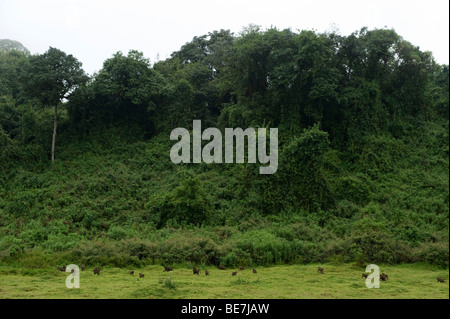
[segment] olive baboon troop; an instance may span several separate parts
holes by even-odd
[[[379,277],[381,281],[388,281],[388,275],[384,273],[380,273]],[[200,269],[195,266],[191,269],[193,269],[193,275],[200,275]],[[93,270],[94,275],[100,275],[101,268],[96,267]],[[164,266],[164,272],[174,271],[172,266]],[[58,271],[66,272],[67,267],[64,265],[61,267],[57,266]],[[437,283],[446,283],[445,279],[437,276]],[[317,270],[319,274],[324,274],[324,267],[318,267]],[[368,278],[370,274],[362,273],[362,278]],[[226,270],[226,266],[220,265],[217,267],[222,270]],[[86,265],[82,264],[80,268],[83,272],[86,268]],[[231,276],[236,276],[239,271],[233,271]],[[244,266],[239,266],[238,269],[240,271],[245,270]],[[129,274],[134,276],[135,271],[130,269]],[[253,274],[257,274],[257,270],[253,267],[252,272]],[[205,276],[209,276],[210,272],[205,269]],[[139,278],[144,278],[144,274],[139,272]],[[75,273],[75,269],[72,269],[72,273]]]

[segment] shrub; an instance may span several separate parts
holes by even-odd
[[[155,222],[158,228],[162,227],[169,224],[173,226],[182,225],[188,225],[192,224],[198,226],[203,224],[210,206],[209,198],[203,187],[202,182],[191,173],[181,172],[180,178],[181,182],[174,190],[163,195],[158,194],[152,197],[146,205],[146,207],[149,211],[149,220]]]
[[[414,252],[414,256],[419,259],[418,260],[427,262],[438,266],[444,268],[448,268],[449,264],[449,246],[448,242],[439,242],[437,243],[430,242],[426,243],[422,243]]]
[[[140,260],[151,258],[154,265],[155,259],[159,258],[160,254],[157,243],[149,241],[134,238],[132,239],[128,239],[122,242],[122,247],[121,251],[130,255],[131,256],[136,257]]]
[[[236,243],[236,249],[233,250],[239,258],[238,252],[241,251],[248,254],[252,263],[261,264],[265,265],[285,262],[291,260],[293,255],[292,245],[285,239],[277,237],[272,233],[265,231],[249,231],[247,232],[235,237]]]
[[[1,238],[0,239],[0,257],[7,257],[12,256],[10,257],[16,256],[24,252],[24,246],[21,239],[11,236],[6,236]]]
[[[119,240],[127,238],[135,237],[136,236],[136,232],[129,228],[127,228],[120,226],[111,226],[108,231],[107,234],[108,237],[114,240]]]
[[[218,260],[218,248],[215,242],[209,238],[204,238],[191,233],[187,231],[177,233],[165,240],[161,248],[161,257],[166,263],[181,262],[185,261],[197,264],[217,264]]]

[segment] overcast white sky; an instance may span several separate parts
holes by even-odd
[[[347,35],[365,26],[371,28],[394,28],[398,34],[423,50],[432,51],[437,63],[449,64],[449,0],[379,0],[375,1],[361,0],[271,0],[231,0],[225,1],[203,0],[165,0],[151,1],[129,0],[125,1],[113,0],[0,0],[0,39],[10,39],[19,41],[33,53],[43,53],[51,46],[73,55],[83,63],[83,68],[90,74],[101,69],[103,61],[119,50],[126,53],[131,49],[142,51],[153,63],[158,55],[161,61],[194,37],[203,35],[215,30],[228,29],[237,34],[250,23],[259,25],[264,28],[272,26],[282,29],[290,27],[293,31],[305,29],[313,29],[321,32],[329,30],[336,24],[342,35]]]

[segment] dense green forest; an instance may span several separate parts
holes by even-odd
[[[449,251],[449,67],[435,62],[431,53],[422,51],[391,29],[362,29],[350,35],[259,28],[251,25],[238,34],[222,30],[195,37],[164,61],[151,62],[140,51],[114,53],[93,76],[87,76],[77,58],[56,48],[34,56],[16,41],[0,40],[0,261],[35,267],[57,262],[123,266],[130,265],[188,263],[234,266],[335,261],[365,263],[401,263],[426,262],[448,268]],[[263,127],[279,128],[279,166],[275,175],[258,174],[259,164],[172,164],[169,154],[174,142],[169,139],[170,131],[178,126],[191,129],[194,118],[202,121],[202,127],[232,128]]]

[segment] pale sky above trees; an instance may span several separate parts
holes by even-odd
[[[132,49],[140,51],[153,62],[164,59],[194,37],[203,35],[215,30],[228,29],[237,34],[246,26],[254,24],[267,28],[274,26],[279,29],[290,28],[294,31],[298,29],[312,29],[322,32],[338,29],[342,35],[347,35],[365,26],[369,28],[392,28],[406,40],[419,47],[423,51],[431,51],[438,63],[449,64],[449,0],[380,0],[376,1],[358,0],[318,0],[312,1],[296,0],[232,0],[224,1],[202,0],[168,0],[150,1],[130,0],[126,1],[112,0],[0,0],[0,39],[10,39],[19,41],[33,53],[43,53],[51,46],[73,55],[83,63],[84,70],[90,74],[100,69],[104,61],[118,51],[126,53]]]

